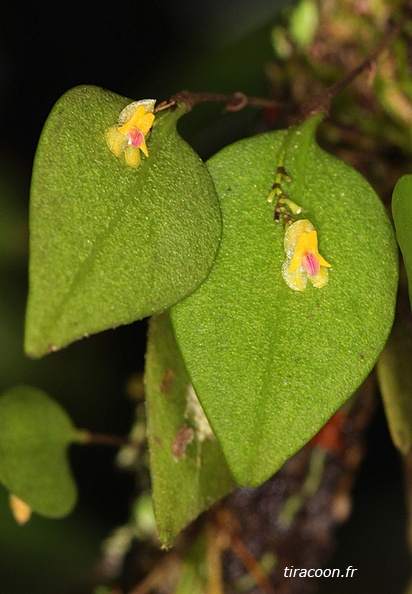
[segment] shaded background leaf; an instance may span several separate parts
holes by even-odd
[[[400,299],[397,313],[391,334],[378,360],[377,367],[377,373],[387,419],[393,442],[403,455],[409,454],[412,442],[412,322],[410,310],[404,307],[407,303],[407,299]]]
[[[28,386],[19,386],[9,390],[0,397],[0,480],[8,490],[29,505],[33,511],[48,517],[58,518],[68,514],[74,506],[76,499],[76,487],[69,466],[67,456],[67,446],[77,438],[78,433],[65,411],[53,400],[42,391]]]
[[[307,121],[295,132],[287,150],[284,164],[293,181],[282,189],[303,208],[302,217],[308,218],[319,232],[320,252],[332,266],[329,283],[322,289],[308,288],[301,293],[289,289],[280,274],[285,257],[283,245],[284,229],[273,222],[273,205],[267,204],[266,197],[273,182],[285,132],[274,132],[243,140],[222,150],[208,162],[220,198],[224,224],[222,245],[211,274],[198,291],[171,309],[177,340],[196,391],[221,445],[232,472],[240,484],[258,485],[270,476],[284,461],[309,440],[354,391],[369,372],[383,347],[392,325],[397,285],[397,251],[392,228],[382,203],[364,178],[353,169],[321,150],[312,139],[319,119],[315,117]]]
[[[116,123],[120,112],[131,100],[93,86],[81,86],[69,91],[57,102],[46,123],[37,150],[33,172],[30,217],[30,285],[26,331],[26,352],[32,356],[44,355],[88,334],[131,322],[166,308],[190,293],[203,281],[211,266],[218,246],[221,225],[219,207],[211,179],[201,160],[176,132],[176,122],[185,111],[183,103],[176,111],[158,114],[148,142],[149,155],[136,170],[127,166],[123,158],[115,158],[106,145],[104,134],[108,127]]]
[[[397,182],[393,191],[392,202],[392,212],[394,220],[396,235],[402,254],[408,279],[409,287],[409,295],[412,296],[412,202],[411,198],[412,194],[412,175],[408,174],[400,178]]]
[[[235,486],[218,441],[212,433],[200,405],[196,401],[187,373],[175,340],[168,313],[152,317],[150,321],[145,377],[146,387],[146,403],[152,484],[155,512],[159,536],[163,543],[169,546],[180,531],[193,519],[217,500],[225,495]]]

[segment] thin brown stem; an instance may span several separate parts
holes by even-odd
[[[132,447],[138,447],[137,443],[127,438],[118,436],[102,434],[97,434],[91,433],[85,430],[79,432],[79,437],[76,443],[87,445],[93,444],[100,445],[107,445],[117,447],[129,446]]]
[[[186,103],[189,112],[195,104],[207,102],[217,102],[226,104],[225,111],[238,111],[247,106],[266,108],[284,109],[287,105],[276,101],[268,99],[253,97],[249,97],[240,92],[229,95],[225,94],[201,92],[196,92],[185,90],[172,96],[170,100],[159,104],[155,110],[155,112],[170,108],[174,108],[180,102]]]
[[[262,592],[266,594],[275,594],[275,590],[271,583],[266,573],[260,564],[246,547],[241,538],[239,533],[241,529],[238,521],[232,512],[227,508],[222,508],[217,511],[216,518],[217,524],[222,542],[222,548],[231,549],[241,562],[259,587]]]
[[[257,560],[253,556],[246,547],[241,539],[236,536],[232,536],[231,545],[233,551],[243,564],[249,573],[254,579],[259,588],[266,594],[275,594],[274,588],[270,582],[268,577]]]
[[[373,68],[377,60],[384,51],[390,47],[390,46],[399,35],[411,17],[412,9],[412,1],[408,0],[404,8],[402,15],[399,19],[389,30],[385,37],[375,48],[368,57],[363,60],[357,67],[350,71],[339,80],[329,87],[321,94],[309,101],[302,110],[302,118],[303,120],[314,114],[321,112],[328,116],[331,102],[339,92],[350,84],[359,75],[368,69]]]
[[[148,594],[156,589],[157,592],[159,587],[161,587],[163,592],[165,587],[168,592],[174,590],[177,584],[182,565],[181,559],[175,553],[168,553],[164,558],[146,577],[143,581],[134,588],[127,594]]]
[[[373,68],[380,55],[387,49],[399,35],[411,17],[412,11],[412,0],[407,0],[401,17],[389,30],[386,36],[375,48],[368,57],[363,60],[358,66],[349,72],[323,92],[309,101],[302,109],[302,121],[313,115],[320,112],[329,115],[331,101],[340,91],[351,83],[360,74],[368,69]],[[172,96],[169,101],[164,101],[157,106],[154,111],[158,112],[167,109],[175,109],[178,103],[185,103],[189,112],[196,104],[207,102],[218,102],[226,104],[225,111],[238,111],[247,106],[264,108],[281,109],[290,108],[290,105],[273,100],[248,96],[240,92],[229,95],[216,93],[198,92],[184,90]]]

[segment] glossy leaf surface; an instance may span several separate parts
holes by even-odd
[[[295,452],[308,441],[355,390],[372,368],[387,339],[393,320],[397,283],[397,250],[392,227],[381,201],[363,177],[350,167],[320,149],[313,138],[320,118],[315,116],[289,134],[284,131],[268,133],[243,140],[223,149],[208,162],[220,198],[223,218],[223,240],[214,266],[205,283],[191,296],[172,308],[171,313],[178,343],[194,386],[236,480],[241,484],[258,485],[270,476]],[[265,199],[275,179],[278,164],[285,168],[292,181],[282,180],[282,190],[303,209],[298,218],[308,219],[317,231],[320,253],[330,265],[328,283],[320,289],[309,284],[303,292],[288,287],[282,277],[282,266],[285,260],[283,226],[273,221],[273,206]]]
[[[180,531],[200,513],[226,494],[235,486],[218,442],[212,433],[200,406],[195,400],[183,361],[177,347],[170,322],[169,315],[166,313],[159,316],[154,316],[150,322],[145,378],[146,388],[146,405],[148,424],[148,434],[154,506],[159,535],[163,543],[169,546]]]
[[[78,433],[64,410],[53,400],[42,391],[28,386],[20,386],[9,390],[0,397],[0,481],[9,491],[27,504],[33,511],[48,517],[62,517],[70,512],[76,501],[76,487],[69,468],[67,456],[67,446],[76,439]]]
[[[30,286],[26,330],[26,352],[32,356],[41,356],[88,334],[131,322],[166,308],[192,292],[205,278],[213,262],[221,231],[220,213],[216,195],[209,173],[199,158],[177,133],[175,124],[186,109],[183,103],[175,111],[159,112],[147,142],[149,158],[143,157],[139,168],[128,167],[123,156],[115,157],[106,145],[105,130],[117,123],[119,114],[130,100],[94,86],[80,86],[66,93],[55,105],[44,127],[34,162],[30,216]]]

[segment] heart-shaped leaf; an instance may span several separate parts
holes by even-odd
[[[207,280],[194,294],[170,309],[177,341],[195,389],[237,481],[241,484],[258,485],[266,479],[315,434],[328,419],[356,389],[371,369],[384,345],[393,322],[397,283],[397,250],[392,227],[381,201],[363,177],[353,169],[320,149],[313,139],[320,118],[316,116],[288,133],[284,131],[268,133],[240,141],[220,151],[208,164],[220,198],[223,220],[223,239],[215,264]],[[320,255],[331,265],[328,283],[320,289],[309,284],[304,291],[291,290],[281,274],[285,258],[283,225],[273,221],[273,207],[265,200],[276,178],[281,179],[281,192],[302,207],[301,219],[309,220],[318,233]],[[305,263],[306,269],[311,270],[313,252]]]
[[[130,100],[93,86],[80,86],[66,93],[55,105],[44,127],[34,162],[30,216],[30,286],[26,331],[26,352],[32,356],[41,356],[88,334],[131,322],[166,308],[191,293],[205,278],[213,263],[221,231],[220,213],[216,194],[207,169],[196,154],[176,132],[176,123],[187,107],[182,103],[176,110],[158,114],[147,142],[149,157],[143,157],[139,168],[130,167],[122,156],[115,157],[106,144],[105,131],[117,123],[119,114]]]
[[[166,313],[151,318],[149,331],[145,378],[146,388],[146,403],[152,484],[155,513],[160,540],[167,546],[171,545],[173,540],[186,525],[214,502],[228,493],[235,485],[223,456],[220,445],[213,434],[192,387],[176,344],[168,313]]]
[[[67,457],[67,446],[78,438],[78,433],[67,414],[58,404],[42,391],[28,386],[18,386],[7,391],[0,398],[0,482],[14,495],[25,502],[32,510],[45,516],[56,518],[68,514],[74,506],[77,496],[76,487],[71,475]]]

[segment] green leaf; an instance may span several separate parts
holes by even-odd
[[[287,459],[310,439],[355,390],[372,368],[387,339],[393,320],[397,282],[397,250],[392,227],[382,203],[362,175],[317,147],[313,137],[320,117],[313,117],[297,129],[268,133],[246,139],[225,148],[210,160],[209,165],[221,203],[223,219],[223,239],[215,264],[207,280],[193,295],[170,309],[178,343],[195,389],[222,448],[232,473],[240,484],[258,485],[278,469]],[[273,205],[267,203],[266,197],[276,177],[277,165],[283,165],[293,182],[282,184],[282,190],[304,210],[298,217],[310,219],[318,233],[320,254],[331,264],[328,285],[315,289],[311,284],[302,292],[289,289],[280,272],[285,259],[283,226],[273,222]]]
[[[120,112],[130,100],[93,86],[80,86],[66,93],[57,103],[49,116],[40,139],[33,170],[30,218],[30,286],[26,330],[26,352],[32,356],[39,356],[62,347],[88,334],[131,322],[166,308],[194,291],[205,278],[213,263],[221,231],[220,213],[216,194],[207,169],[199,158],[177,133],[176,124],[187,108],[182,104],[174,111],[160,112],[147,142],[149,154],[137,169],[128,166],[123,157],[116,158],[106,146],[105,129],[117,123]]]
[[[412,175],[408,174],[399,179],[394,188],[392,200],[392,212],[394,220],[397,239],[402,253],[408,279],[410,300],[412,295],[412,203],[411,199],[412,191]]]
[[[212,556],[210,550],[210,537],[204,533],[200,533],[195,540],[185,552],[177,585],[174,594],[186,594],[190,593],[205,594],[214,592],[218,593],[222,591],[221,588],[218,588],[213,584],[210,573],[213,566],[213,561],[209,558]],[[218,579],[220,584],[221,578],[219,575]],[[215,578],[214,584],[218,581]]]
[[[393,328],[387,343],[379,358],[377,365],[377,373],[386,415],[392,439],[396,447],[405,455],[409,452],[412,444],[412,324],[411,314],[408,307],[408,311],[398,311]]]
[[[168,313],[151,318],[149,331],[145,378],[146,388],[146,403],[152,484],[155,514],[160,538],[166,546],[170,546],[177,535],[187,524],[216,501],[228,493],[235,485],[228,469],[219,444],[213,434],[193,391],[174,337]]]
[[[313,0],[300,0],[292,12],[289,22],[289,33],[298,46],[308,46],[314,39],[319,22],[319,10],[315,1]]]
[[[9,390],[0,397],[0,480],[9,491],[21,499],[36,512],[42,515],[55,518],[61,517],[69,513],[75,505],[77,495],[75,483],[72,478],[67,459],[67,446],[76,439],[78,433],[67,414],[58,404],[42,391],[28,386],[19,386]]]

